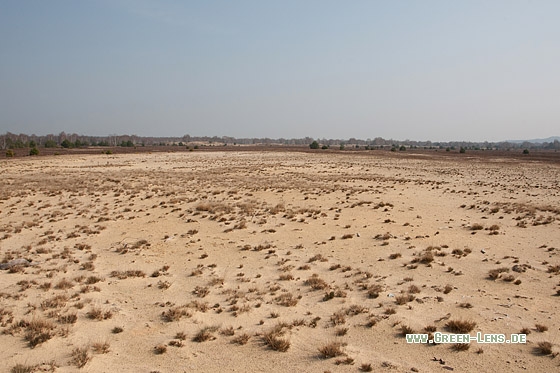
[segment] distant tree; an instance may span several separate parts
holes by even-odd
[[[467,152],[465,151],[467,150],[463,147],[460,147],[460,151],[458,152],[463,153]]]
[[[406,147],[403,145],[401,145],[399,149],[399,151],[406,151]]]
[[[523,152],[523,154],[529,154],[529,150],[528,149],[524,149]]]
[[[74,146],[77,147],[81,147],[83,145],[81,141],[78,139],[76,139],[75,143],[74,141]]]
[[[13,150],[12,149],[8,149],[7,151],[6,149],[6,157],[14,157],[15,154]]]
[[[312,149],[319,149],[319,143],[316,141],[314,141],[308,146]]]
[[[344,150],[345,146],[343,143],[339,145],[341,146],[340,147],[339,146],[340,150]]]
[[[46,148],[55,148],[57,145],[55,141],[50,139],[48,140],[46,140],[44,146]]]
[[[327,145],[323,145],[322,148],[324,150],[328,149],[329,147]]]
[[[35,147],[34,147],[30,149],[29,155],[32,156],[39,155],[39,150]]]
[[[66,139],[62,141],[61,146],[64,148],[68,148],[72,147],[72,143],[67,139]]]
[[[32,148],[36,147],[37,145],[35,141],[34,140],[30,140],[32,141],[29,141],[29,147]]]

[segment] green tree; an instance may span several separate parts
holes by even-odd
[[[64,148],[69,148],[73,145],[72,144],[68,139],[64,139],[66,140],[62,141],[61,146]]]
[[[524,149],[523,152],[523,154],[529,154],[529,150],[528,149]]]
[[[29,155],[32,156],[39,155],[39,150],[35,147],[34,147],[30,149]]]
[[[311,149],[319,149],[319,143],[316,141],[314,141],[309,145]]]

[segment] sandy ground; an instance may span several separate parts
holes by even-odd
[[[2,160],[0,190],[0,327],[0,371],[179,372],[195,371],[326,372],[390,371],[401,372],[478,371],[482,372],[557,371],[559,366],[560,222],[560,164],[466,155],[443,157],[380,153],[342,154],[238,151],[229,152],[59,156]],[[526,344],[408,344],[404,334],[461,331],[472,335],[528,333]]]

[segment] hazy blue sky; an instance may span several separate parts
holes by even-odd
[[[129,134],[156,136],[209,135],[243,137],[383,138],[426,140],[487,140],[524,139],[560,135],[560,1],[472,0],[406,1],[255,0],[251,1],[59,0],[0,0],[0,132],[48,134],[64,131],[90,135]]]

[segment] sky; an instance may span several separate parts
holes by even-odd
[[[482,0],[362,0],[342,1],[320,0],[198,0],[0,0],[0,133],[55,134],[62,132],[87,135],[132,134],[142,136],[227,136],[238,137],[362,139],[380,137],[397,140],[466,141],[494,141],[542,138],[560,134],[560,1]]]

